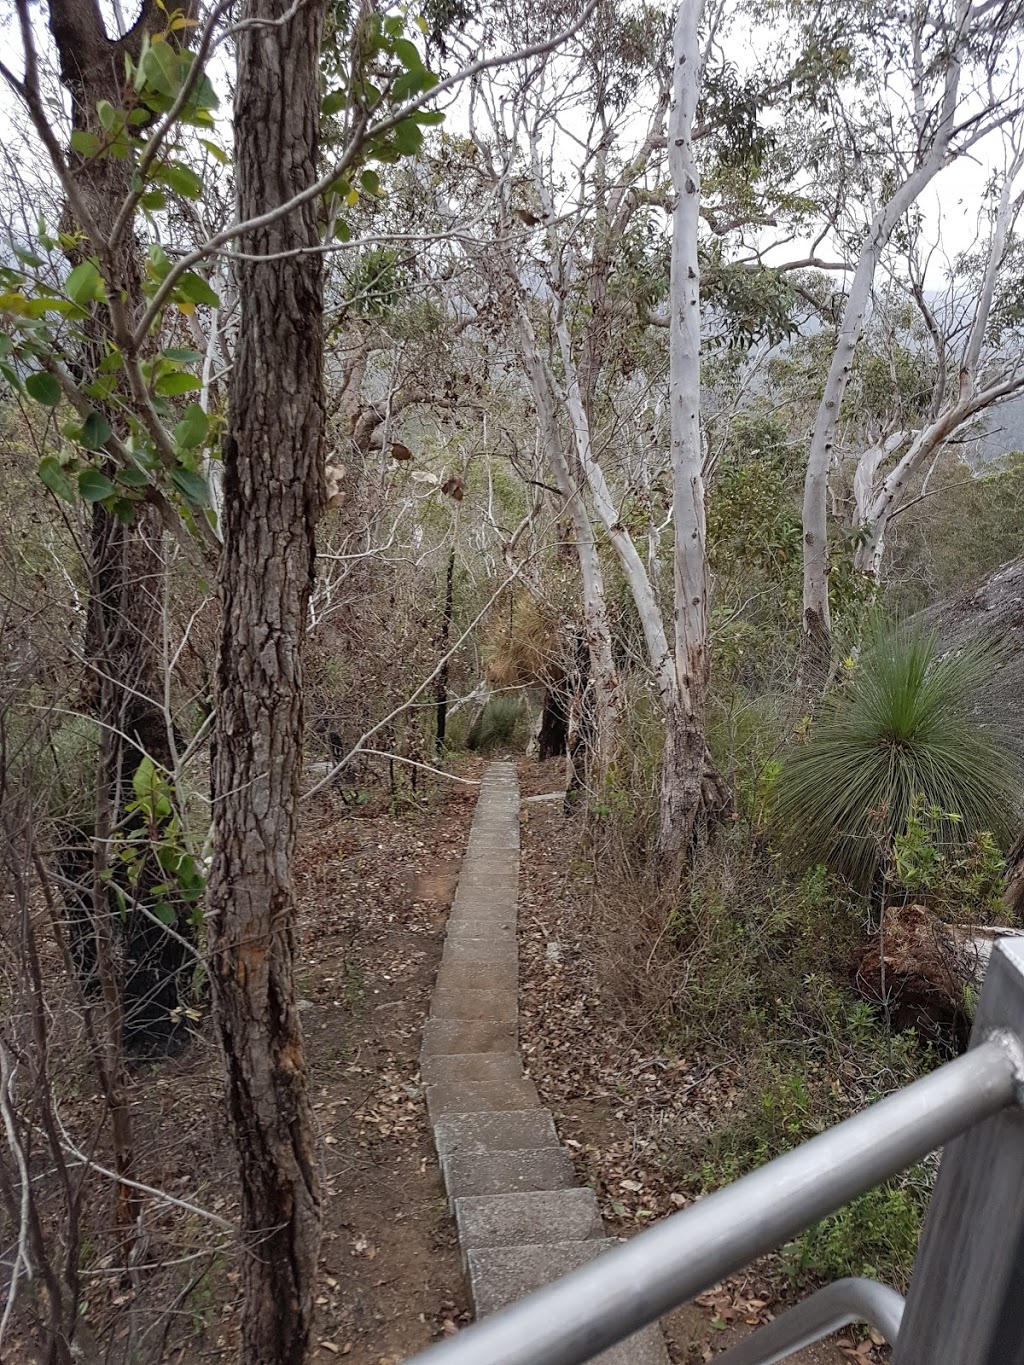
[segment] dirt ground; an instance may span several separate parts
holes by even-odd
[[[306,816],[295,877],[299,902],[297,981],[323,1156],[324,1223],[314,1361],[345,1357],[351,1365],[394,1365],[469,1321],[468,1300],[419,1084],[418,1053],[447,917],[476,800],[477,786],[439,781],[413,794],[405,782],[394,800],[380,787],[363,803],[331,792]],[[601,1004],[588,951],[584,893],[587,869],[560,800],[532,800],[562,790],[561,763],[520,763],[523,808],[521,883],[522,1044],[525,1060],[585,1180],[594,1186],[610,1231],[626,1236],[687,1203],[656,1161],[658,1127],[702,1106],[728,1103],[729,1078],[695,1058],[645,1050]],[[236,1358],[238,1257],[214,1226],[179,1209],[147,1205],[147,1240],[129,1272],[111,1234],[104,1187],[88,1215],[99,1234],[85,1250],[88,1322],[112,1363],[159,1360],[176,1365]],[[207,1021],[186,1055],[134,1073],[131,1096],[141,1179],[230,1221],[237,1208],[233,1155],[222,1124],[220,1063]],[[720,1287],[664,1321],[673,1360],[681,1365],[706,1361],[772,1313],[772,1295],[761,1276],[753,1274]],[[831,1365],[856,1356],[852,1339],[842,1354],[831,1345],[795,1358],[804,1365]],[[67,1102],[91,1108],[90,1081],[83,1069]],[[4,1360],[30,1360],[28,1336]],[[470,760],[458,775],[475,779],[485,764]]]

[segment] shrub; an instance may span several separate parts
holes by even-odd
[[[905,899],[924,900],[931,909],[945,919],[968,923],[1001,923],[1008,919],[1002,896],[1006,863],[991,833],[983,831],[972,836],[967,844],[960,843],[951,848],[943,844],[941,834],[943,823],[950,818],[934,807],[926,808],[918,797],[912,804],[905,831],[894,839],[891,880]]]
[[[969,650],[940,657],[935,634],[882,623],[875,619],[869,648],[847,682],[828,701],[807,742],[790,752],[777,787],[776,822],[786,846],[807,863],[821,862],[864,891],[891,865],[896,838],[905,832],[915,799],[938,811],[940,840],[948,846],[965,845],[981,831],[990,830],[1001,843],[1016,834],[1020,765],[1005,736],[979,721],[976,707],[994,663],[991,651]]]
[[[917,1166],[900,1179],[868,1191],[799,1236],[783,1250],[782,1274],[789,1282],[799,1286],[818,1281],[832,1281],[848,1276],[867,1277],[881,1280],[904,1292],[908,1284],[916,1255],[922,1222],[930,1193],[931,1179],[925,1167]]]
[[[519,696],[498,695],[490,698],[467,737],[467,746],[470,750],[487,753],[499,748],[505,750],[524,750],[529,734],[531,715],[530,706]]]

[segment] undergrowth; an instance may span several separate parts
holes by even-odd
[[[659,1131],[660,1160],[678,1190],[697,1196],[725,1185],[839,1122],[884,1095],[914,1080],[938,1060],[913,1032],[892,1034],[878,1011],[857,994],[853,981],[869,927],[868,904],[820,865],[794,877],[769,843],[767,810],[777,773],[772,715],[747,712],[731,728],[730,772],[737,780],[738,808],[699,861],[686,888],[673,894],[661,885],[651,855],[656,817],[653,784],[646,784],[646,802],[612,784],[600,818],[587,831],[599,876],[593,880],[594,950],[604,989],[629,1023],[667,1053],[692,1057],[729,1075],[731,1099],[710,1117],[697,1110]],[[928,1173],[920,1171],[872,1191],[795,1240],[773,1264],[773,1273],[787,1284],[865,1273],[905,1286],[913,1260],[928,1187]],[[641,776],[649,748],[642,738],[632,749]]]

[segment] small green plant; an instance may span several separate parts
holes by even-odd
[[[930,1191],[930,1176],[923,1167],[914,1167],[903,1179],[873,1188],[799,1236],[784,1249],[781,1268],[784,1279],[796,1287],[853,1276],[880,1279],[902,1291],[906,1289],[916,1254],[921,1226]]]
[[[905,830],[895,838],[889,880],[905,897],[922,899],[943,918],[966,922],[998,922],[1003,918],[1002,891],[1005,873],[1005,861],[991,833],[984,831],[976,832],[965,846],[959,842],[951,847],[943,841],[943,827],[960,822],[957,813],[944,813],[934,805],[926,807],[919,795],[914,799]]]

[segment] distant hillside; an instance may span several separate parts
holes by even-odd
[[[979,441],[981,459],[986,462],[997,459],[1008,453],[1024,450],[1024,396],[1010,400],[991,415],[987,425],[988,429]]]

